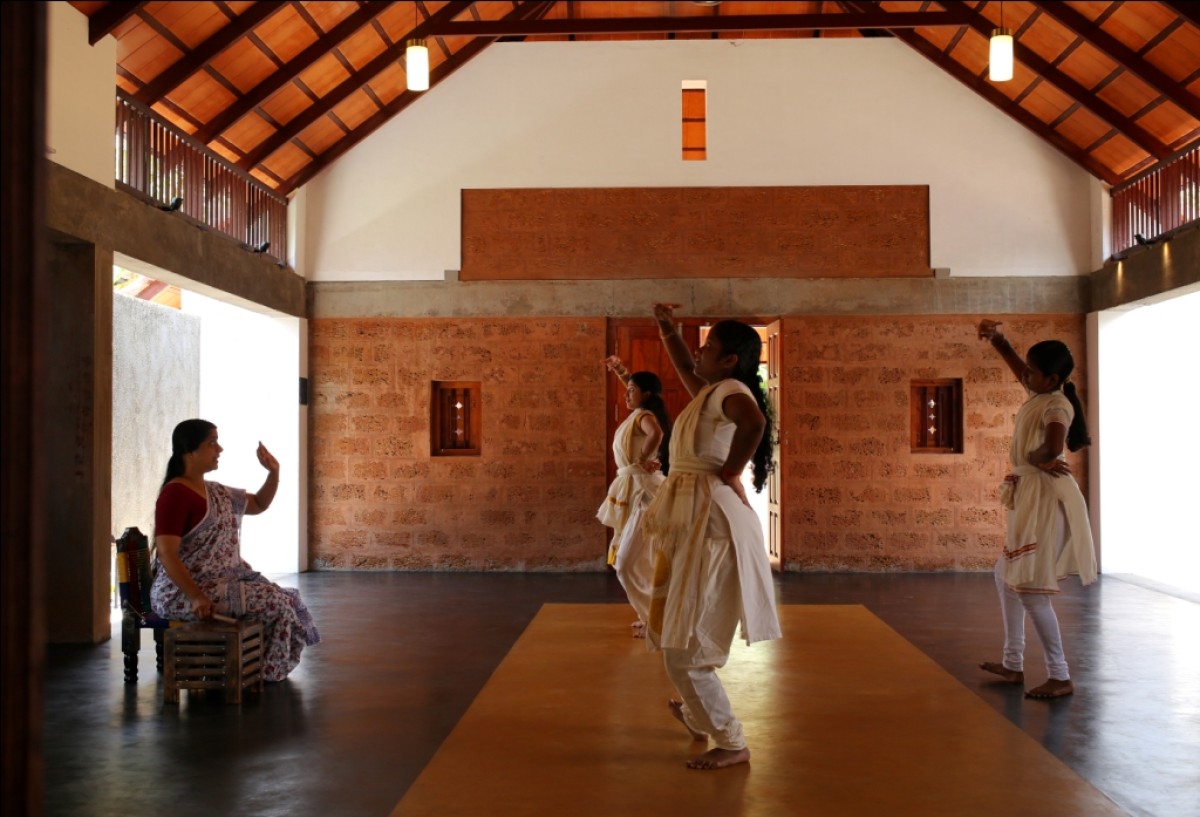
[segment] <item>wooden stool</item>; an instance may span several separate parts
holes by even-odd
[[[263,639],[261,622],[254,620],[242,620],[234,623],[193,622],[168,629],[164,635],[164,703],[178,703],[180,690],[223,689],[225,702],[241,704],[243,688],[254,686],[262,690]]]

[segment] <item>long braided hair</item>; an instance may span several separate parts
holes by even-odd
[[[672,432],[672,425],[663,396],[663,388],[661,380],[655,373],[648,371],[640,371],[632,374],[629,379],[646,395],[640,407],[651,412],[657,420],[663,432],[663,436],[658,449],[658,456],[661,467],[661,473],[665,476],[669,471],[669,444]]]
[[[1073,452],[1090,445],[1091,441],[1082,404],[1078,397],[1075,385],[1068,379],[1074,368],[1073,356],[1066,344],[1058,340],[1046,340],[1033,345],[1027,352],[1028,360],[1044,374],[1058,376],[1061,388],[1074,410],[1074,416],[1068,430],[1066,442],[1069,450]]]
[[[752,458],[753,470],[753,486],[757,492],[761,492],[774,465],[772,461],[774,417],[759,374],[762,342],[758,332],[752,327],[739,321],[723,320],[713,326],[710,332],[718,341],[724,354],[736,354],[738,359],[732,377],[743,383],[749,388],[766,420],[766,428]]]

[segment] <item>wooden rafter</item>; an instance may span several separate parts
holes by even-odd
[[[331,111],[339,104],[403,56],[406,45],[403,38],[339,84],[314,104],[289,121],[283,128],[261,143],[238,163],[243,169],[250,170],[297,136],[310,125]],[[432,26],[461,14],[472,4],[473,0],[465,2],[451,2],[437,12],[428,20],[418,25],[405,39],[429,37]]]
[[[392,4],[392,0],[372,0],[364,3],[359,9],[332,28],[317,40],[244,94],[221,114],[199,129],[195,135],[199,141],[209,143],[235,124],[338,45],[374,19]]]
[[[1144,150],[1160,159],[1173,152],[1169,146],[1093,93],[1091,89],[1084,87],[1027,47],[1023,45],[1014,36],[1014,58],[1097,116],[1120,131],[1124,136]],[[989,38],[995,26],[985,17],[964,4],[948,2],[947,10],[985,38]]]
[[[361,124],[351,133],[343,137],[320,155],[319,161],[311,163],[281,185],[278,192],[282,195],[287,195],[302,185],[381,126],[428,92],[417,92],[405,91],[389,104]],[[457,52],[452,58],[441,63],[430,72],[430,90],[481,52],[499,38],[489,37],[475,39]],[[553,5],[553,0],[541,2],[525,2],[513,9],[502,19],[535,18],[546,13]]]
[[[89,44],[94,45],[113,31],[130,17],[137,13],[145,2],[109,2],[88,19],[89,35]]]
[[[1166,1],[1161,4],[1169,8],[1182,18],[1189,21],[1200,29],[1200,11],[1195,3],[1190,1],[1188,2],[1176,2]]]
[[[739,15],[735,14],[693,17],[596,18],[578,17],[561,19],[512,21],[508,19],[452,22],[439,25],[433,33],[446,36],[562,36],[566,35],[663,34],[690,32],[752,31],[796,31],[829,29],[942,27],[961,25],[961,21],[947,12],[894,12],[870,11],[851,14]]]
[[[1041,138],[1052,144],[1072,160],[1094,175],[1110,184],[1119,183],[1121,178],[1105,167],[1053,129],[1047,127],[1043,122],[1015,103],[985,80],[977,76],[924,38],[911,31],[902,30],[893,32],[896,37]],[[840,5],[854,11],[859,11],[863,3],[852,0],[838,0]]]
[[[1065,3],[1042,0],[1032,0],[1032,4],[1070,29],[1117,63],[1138,76],[1158,92],[1166,96],[1196,119],[1200,119],[1200,100],[1181,85],[1144,58]]]
[[[436,35],[433,36],[445,58],[449,58],[454,54],[448,47],[444,37]],[[428,20],[431,16],[423,0],[415,0],[415,6],[424,19]]]
[[[152,105],[205,66],[257,26],[289,4],[272,0],[261,0],[251,5],[246,11],[182,57],[136,93],[137,99],[147,105]]]

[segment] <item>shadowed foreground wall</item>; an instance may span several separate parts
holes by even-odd
[[[605,493],[605,318],[473,318],[322,318],[311,321],[312,445],[311,536],[314,568],[430,570],[601,570],[607,531],[593,517]],[[1002,542],[1004,522],[995,493],[1005,471],[1012,420],[1025,395],[995,353],[975,337],[976,316],[784,317],[784,551],[787,570],[990,570]],[[909,446],[909,380],[955,376],[964,379],[965,453],[912,455]],[[482,456],[431,459],[429,432],[430,380],[480,380],[483,400]],[[1022,353],[1035,340],[1059,336],[1075,351],[1079,392],[1086,394],[1083,316],[1002,316],[1003,327]],[[1070,461],[1086,492],[1085,456],[1072,454]]]

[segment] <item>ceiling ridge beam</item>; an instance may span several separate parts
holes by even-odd
[[[149,82],[137,94],[137,99],[144,104],[152,106],[248,33],[255,27],[286,7],[289,3],[272,0],[260,0],[252,5],[242,14],[191,50]]]
[[[1122,180],[1108,169],[1060,134],[1047,128],[1043,122],[1012,101],[988,82],[981,79],[927,40],[911,31],[897,31],[893,35],[1006,114],[1055,147],[1072,161],[1096,177],[1113,186]],[[853,0],[838,0],[841,5],[857,10],[857,3]]]
[[[1200,99],[1137,53],[1074,9],[1061,2],[1049,2],[1045,0],[1032,0],[1034,6],[1069,28],[1114,61],[1139,77],[1157,91],[1170,99],[1194,118],[1200,119]]]
[[[88,18],[89,38],[89,45],[94,45],[116,29],[130,17],[137,13],[145,2],[109,2]]]
[[[1171,152],[1170,147],[1129,118],[1098,97],[1089,89],[1069,77],[1050,63],[1014,38],[1014,55],[1017,61],[1022,63],[1070,97],[1079,102],[1092,113],[1119,130],[1128,140],[1160,159]],[[947,3],[947,9],[986,39],[990,38],[991,32],[995,27],[987,18],[963,4]]]
[[[451,2],[407,34],[405,38],[383,52],[358,71],[353,73],[321,98],[319,102],[307,108],[291,120],[280,130],[265,140],[247,154],[238,164],[243,169],[248,171],[293,139],[388,67],[399,60],[405,51],[407,39],[427,37],[433,25],[446,19],[451,19],[464,11],[472,4],[473,0],[465,2]]]
[[[871,28],[903,29],[907,28],[960,26],[961,21],[946,11],[926,12],[896,12],[868,11],[855,14],[832,13],[771,15],[748,15],[726,14],[718,16],[687,17],[601,18],[574,17],[545,20],[490,20],[451,22],[439,25],[432,35],[473,37],[594,35],[625,34],[656,34],[734,31],[791,31]]]
[[[303,50],[281,68],[271,73],[261,82],[240,96],[236,102],[194,134],[202,142],[208,143],[242,119],[313,64],[377,17],[389,6],[393,4],[393,0],[370,0]]]
[[[304,167],[280,186],[278,192],[285,196],[301,186],[384,124],[428,92],[405,91],[385,107],[360,124],[353,132],[341,138],[329,148],[320,154],[319,161]],[[451,60],[444,61],[433,69],[430,76],[430,90],[498,39],[497,37],[475,39],[459,50]],[[524,3],[508,13],[505,18],[512,18],[528,16],[535,17],[545,13],[553,6],[555,0],[538,0]]]

